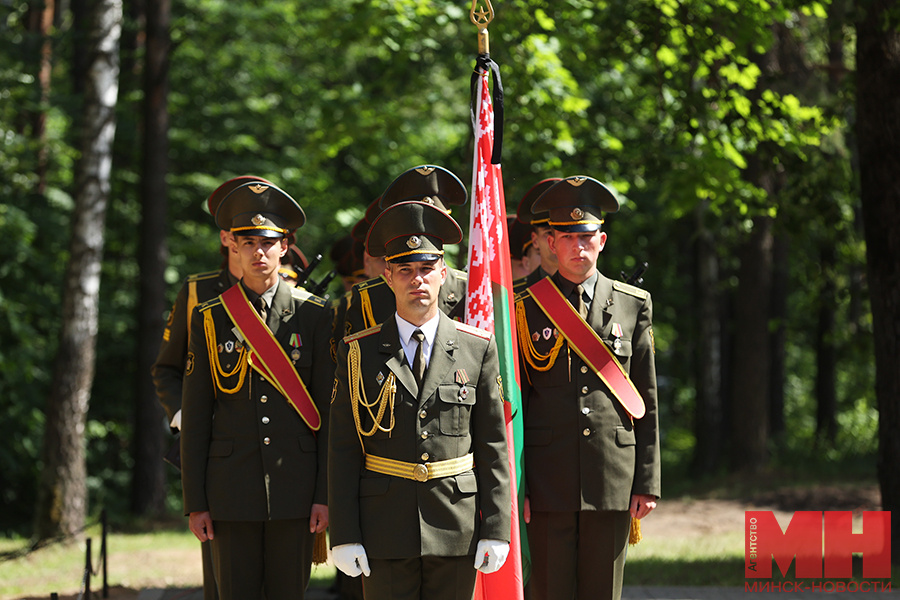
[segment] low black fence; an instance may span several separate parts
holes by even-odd
[[[85,560],[81,584],[77,600],[89,600],[93,597],[92,592],[92,579],[100,575],[102,584],[101,598],[109,598],[108,576],[107,578],[108,568],[107,539],[108,527],[106,510],[103,510],[100,515],[101,535],[100,547],[96,569],[94,565],[92,546],[92,538],[88,537],[85,540]],[[21,558],[43,548],[58,544],[70,542],[70,540],[99,523],[95,521],[86,525],[74,533],[31,544],[22,550],[7,552],[0,555],[0,562]],[[58,600],[58,593],[51,593],[50,600]]]

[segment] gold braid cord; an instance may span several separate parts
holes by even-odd
[[[363,329],[367,329],[377,324],[373,312],[371,301],[368,290],[360,290],[361,302],[361,309],[363,316]]]
[[[246,345],[239,350],[237,363],[234,368],[229,372],[225,372],[222,367],[217,349],[215,326],[210,310],[204,313],[204,330],[206,339],[210,365],[216,367],[210,371],[216,385],[219,390],[227,394],[234,393],[242,387],[245,379],[248,366],[248,359]],[[222,378],[226,378],[234,375],[236,373],[240,374],[235,388],[227,389],[222,385]]]
[[[388,376],[377,398],[371,403],[367,400],[362,382],[360,362],[361,354],[358,341],[354,340],[349,345],[348,359],[349,379],[349,387],[352,411],[356,427],[362,445],[362,436],[372,436],[377,431],[391,432],[395,424],[394,419],[394,403],[396,391],[395,377],[393,373]],[[373,427],[367,431],[363,431],[360,418],[359,410],[360,404],[364,407],[373,421]],[[390,409],[390,422],[387,428],[381,426],[388,404]],[[377,414],[373,413],[373,407],[377,407]]]
[[[516,303],[516,313],[517,331],[520,345],[522,349],[522,353],[531,367],[537,371],[547,371],[553,366],[562,347],[564,340],[563,334],[558,336],[554,345],[547,354],[541,354],[535,349],[527,323],[527,319],[523,302]]]

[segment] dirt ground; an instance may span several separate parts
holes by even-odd
[[[880,494],[876,485],[859,486],[821,486],[805,488],[787,488],[750,495],[747,499],[707,498],[695,498],[663,499],[656,510],[641,524],[644,535],[685,538],[715,535],[744,531],[744,512],[748,510],[773,510],[782,526],[787,525],[793,512],[801,510],[847,510],[857,512],[880,509]],[[181,574],[187,580],[200,581],[199,565],[193,552],[177,563],[183,565],[186,572]],[[113,600],[137,600],[140,590],[114,585],[109,591],[109,598]],[[139,570],[142,562],[149,559],[153,551],[148,549],[147,554],[135,553],[128,560],[133,563],[135,570]],[[60,595],[60,600],[76,600],[75,596]],[[19,600],[45,600],[45,598],[24,597]],[[95,590],[94,598],[100,598],[99,590]],[[155,587],[165,587],[165,583],[161,582]]]

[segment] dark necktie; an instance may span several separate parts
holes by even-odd
[[[425,335],[419,328],[412,333],[412,339],[417,340],[418,344],[416,351],[412,368],[418,386],[421,386],[425,371],[426,365],[424,355],[424,345]]]
[[[266,323],[267,319],[267,309],[266,304],[263,298],[259,297],[257,301],[256,306],[258,312],[264,324]]]
[[[584,301],[584,289],[582,285],[578,284],[575,288],[575,292],[574,292],[577,296],[576,302],[574,306],[582,318],[586,320],[588,315],[588,310],[586,305]]]

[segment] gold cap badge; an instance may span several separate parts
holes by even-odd
[[[584,176],[573,176],[564,180],[574,187],[580,186],[586,182],[588,178]]]
[[[409,238],[407,242],[407,246],[411,249],[417,249],[422,245],[422,241],[419,237],[414,235]]]
[[[269,186],[264,185],[259,183],[248,186],[250,190],[257,194],[261,194],[263,192],[268,189]]]
[[[257,226],[261,226],[265,224],[266,220],[264,216],[260,214],[256,214],[251,220],[252,223]]]
[[[422,166],[424,167],[419,167],[415,169],[416,171],[417,172],[424,176],[430,175],[435,169],[435,167],[433,166]]]
[[[575,220],[581,220],[584,216],[584,211],[580,208],[576,207],[571,211],[570,216]]]

